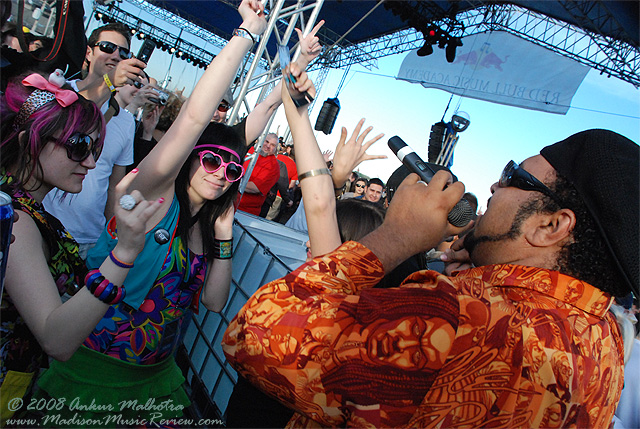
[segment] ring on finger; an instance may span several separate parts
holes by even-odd
[[[132,195],[126,194],[120,198],[119,203],[121,207],[125,210],[129,211],[133,209],[136,205],[137,203],[135,199]]]

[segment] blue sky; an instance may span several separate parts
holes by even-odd
[[[563,139],[576,132],[591,128],[604,128],[613,130],[638,143],[640,139],[640,92],[630,84],[615,78],[608,78],[591,69],[572,100],[571,107],[566,116],[506,106],[483,101],[454,96],[444,119],[448,122],[455,110],[466,111],[472,120],[469,128],[461,134],[456,149],[452,170],[471,192],[477,195],[481,206],[485,206],[490,195],[489,186],[496,181],[505,164],[512,159],[518,162],[538,153],[544,146]],[[400,54],[378,59],[378,69],[369,71],[359,66],[352,66],[339,95],[341,109],[331,135],[317,134],[317,140],[322,150],[334,150],[342,125],[351,131],[360,118],[367,118],[366,124],[374,127],[372,135],[382,132],[386,136],[370,149],[370,153],[387,155],[389,159],[366,162],[359,167],[360,171],[371,177],[380,177],[384,182],[400,164],[387,147],[387,139],[398,134],[425,159],[431,126],[442,118],[451,95],[439,89],[426,89],[420,85],[394,79],[406,54]],[[171,63],[170,56],[157,49],[149,62],[148,73],[161,81],[167,74],[171,76],[170,89],[185,89],[185,94],[189,93],[203,72],[185,61],[176,59]],[[317,97],[317,101],[310,115],[314,124],[324,100],[335,96],[344,70],[331,70]],[[278,111],[271,130],[284,133],[286,122],[283,111]],[[158,19],[141,12],[140,17],[159,26]],[[132,51],[136,54],[142,43],[135,37],[132,42]],[[186,34],[182,34],[184,38],[193,43],[202,43]],[[96,26],[96,19],[91,19],[89,30]],[[432,55],[444,55],[443,50],[437,49]],[[204,47],[214,53],[218,50],[210,45]],[[90,12],[90,2],[85,2],[85,11]]]

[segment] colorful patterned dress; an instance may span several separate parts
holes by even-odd
[[[80,348],[68,362],[55,362],[40,380],[39,385],[49,396],[69,404],[77,397],[80,404],[96,403],[100,405],[82,413],[72,407],[62,410],[65,417],[77,414],[87,421],[105,421],[110,418],[124,418],[111,423],[143,426],[163,420],[181,418],[189,401],[182,387],[184,379],[174,360],[174,353],[178,345],[185,314],[190,308],[197,309],[200,291],[204,284],[207,271],[206,257],[194,253],[185,247],[183,240],[173,234],[178,223],[176,218],[166,225],[170,235],[174,237],[167,246],[166,257],[159,259],[161,267],[139,262],[145,258],[144,253],[157,251],[147,241],[143,251],[133,263],[137,268],[137,276],[130,271],[123,285],[128,289],[148,290],[137,309],[125,301],[111,306]],[[109,247],[101,247],[101,241],[108,240],[107,236],[115,237],[111,222],[96,247],[89,252],[88,264],[91,266],[108,255]],[[154,230],[147,232],[147,239],[153,241]],[[167,407],[156,408],[161,404],[171,404]],[[160,426],[177,426],[171,422]],[[178,207],[175,198],[171,208]],[[171,218],[169,212],[164,219]]]
[[[61,296],[66,292],[75,293],[78,281],[82,282],[87,270],[83,261],[78,254],[78,245],[57,219],[45,211],[42,205],[34,200],[31,195],[18,185],[13,177],[3,169],[0,173],[0,189],[11,196],[14,208],[32,217],[49,249],[50,258],[47,264]],[[47,357],[16,308],[5,289],[1,300],[0,345],[0,382],[2,386],[2,414],[5,418],[5,400],[9,400],[19,394],[7,391],[9,385],[20,385],[23,393],[27,391],[34,375],[43,367],[47,367]],[[6,377],[7,385],[3,385]]]
[[[173,355],[177,346],[185,312],[192,306],[197,308],[198,300],[194,298],[203,286],[206,273],[206,260],[202,255],[197,255],[185,248],[182,240],[177,236],[163,267],[139,309],[134,309],[124,302],[111,306],[105,315],[84,343],[84,346],[96,351],[127,362],[142,365],[155,364]]]

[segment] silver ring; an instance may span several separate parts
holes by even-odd
[[[129,211],[133,209],[136,205],[136,203],[137,203],[135,199],[132,195],[126,194],[121,197],[119,201],[120,206],[125,210]]]

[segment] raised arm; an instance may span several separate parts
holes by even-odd
[[[319,148],[312,130],[306,106],[296,108],[285,86],[283,84],[282,95],[286,115],[292,134],[296,156],[296,162],[307,222],[312,255],[316,256],[336,249],[341,243],[336,214],[333,182],[322,153]],[[301,91],[306,87],[310,87],[310,92],[315,96],[315,89],[306,74],[294,65],[291,65],[291,74],[297,78],[296,88]]]
[[[380,134],[365,142],[364,141],[373,127],[367,127],[360,135],[360,131],[365,121],[364,117],[357,124],[349,140],[347,140],[347,129],[342,127],[340,139],[336,147],[335,154],[333,158],[333,166],[332,175],[335,191],[341,191],[353,170],[363,161],[377,159],[385,159],[386,155],[371,155],[366,153],[370,146],[384,136],[384,134]]]
[[[282,104],[281,83],[278,83],[268,96],[250,112],[247,119],[245,134],[247,143],[249,146],[264,130],[268,121],[277,108]],[[299,69],[303,70],[320,54],[322,47],[316,34],[325,21],[321,20],[305,37],[299,28],[295,29],[298,35],[300,42],[300,54],[296,60]]]
[[[180,169],[203,131],[210,121],[226,90],[230,85],[242,60],[253,44],[251,40],[240,36],[234,36],[214,59],[198,82],[190,97],[185,103],[174,123],[150,153],[140,164],[140,173],[132,186],[152,198],[171,196],[173,192],[173,185]],[[243,0],[238,9],[243,19],[241,27],[254,34],[262,34],[266,26],[262,4],[257,0]]]

